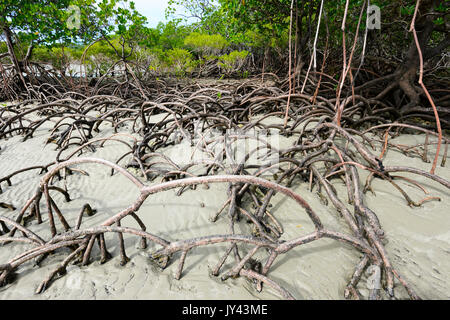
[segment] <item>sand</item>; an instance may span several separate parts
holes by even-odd
[[[266,287],[261,293],[257,293],[249,282],[243,279],[229,279],[225,282],[209,275],[225,249],[226,245],[216,245],[194,249],[187,257],[182,278],[175,281],[176,263],[161,271],[148,262],[148,254],[156,247],[152,246],[144,250],[138,248],[139,238],[124,236],[130,262],[124,266],[119,265],[119,249],[114,235],[106,235],[108,247],[114,258],[100,266],[96,248],[93,252],[94,261],[88,266],[69,266],[67,275],[58,279],[41,295],[34,294],[35,289],[48,273],[65,257],[66,253],[58,253],[45,260],[40,268],[27,264],[19,268],[16,281],[0,289],[0,299],[231,299],[281,299],[277,293]],[[431,201],[418,208],[409,208],[399,192],[387,182],[376,180],[372,184],[376,195],[367,192],[366,203],[378,216],[387,236],[386,248],[394,266],[409,281],[420,296],[427,299],[450,299],[450,191],[438,184],[421,176],[405,175],[423,184],[431,195],[440,197],[442,201]],[[332,240],[324,239],[297,248],[279,258],[268,275],[287,289],[298,299],[343,299],[343,292],[361,255],[356,249]],[[173,190],[150,196],[138,213],[147,226],[148,231],[170,240],[193,238],[197,236],[228,233],[228,221],[223,217],[213,224],[208,220],[223,204],[226,199],[227,184],[212,184],[208,190],[201,186],[178,197]],[[110,170],[98,165],[83,165],[79,167],[89,172],[89,177],[77,174],[68,178],[68,187],[72,201],[66,204],[60,194],[54,197],[72,225],[81,207],[87,202],[99,212],[84,222],[91,225],[98,224],[132,203],[139,196],[136,187],[120,175],[110,176]],[[18,169],[38,164],[46,164],[54,160],[57,153],[54,143],[44,146],[50,124],[45,125],[29,140],[22,142],[20,137],[0,141],[0,178]],[[281,238],[288,239],[313,231],[313,227],[303,210],[291,200],[278,193],[272,200],[272,212],[283,224],[285,232]],[[41,178],[35,170],[14,177],[12,188],[2,184],[4,192],[0,196],[0,202],[10,203],[19,208],[33,195]],[[324,205],[314,191],[309,193],[307,182],[293,186],[294,190],[306,199],[328,228],[349,231],[345,223],[333,207]],[[384,165],[406,165],[427,170],[432,166],[417,158],[410,158],[394,150],[389,150]],[[114,161],[126,151],[126,147],[116,142],[108,142],[105,147],[82,155]],[[0,245],[0,264],[21,253],[27,246],[19,244]],[[416,202],[425,197],[424,192],[400,180],[399,183]],[[393,141],[405,144],[423,143],[425,137],[421,135],[402,135]],[[34,222],[29,228],[47,238],[49,233],[45,223],[38,225]],[[437,167],[436,173],[450,181],[450,168]],[[105,124],[97,137],[109,137],[113,131]],[[406,291],[397,284],[396,293],[397,298],[408,298]],[[367,297],[365,275],[357,288]],[[17,213],[0,208],[0,214],[13,218]],[[338,184],[337,189],[342,198],[346,200],[346,190]],[[124,219],[124,225],[137,227],[133,219]],[[362,182],[368,174],[360,171]],[[430,149],[429,155],[435,155]]]

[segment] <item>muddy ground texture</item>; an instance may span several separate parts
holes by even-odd
[[[436,152],[437,136],[432,129],[418,123],[389,119],[393,114],[383,102],[362,98],[346,99],[340,127],[333,122],[335,101],[314,94],[313,89],[287,96],[284,83],[254,79],[247,81],[225,81],[170,84],[160,81],[153,87],[144,88],[148,100],[138,94],[124,97],[108,92],[88,97],[78,93],[54,94],[45,98],[4,104],[0,109],[0,299],[398,299],[450,299],[450,221],[448,217],[450,198],[450,171],[446,165],[448,138],[444,137],[436,171],[429,173]],[[285,111],[288,98],[291,104],[285,127]]]

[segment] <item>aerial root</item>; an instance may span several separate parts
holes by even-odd
[[[249,81],[242,84],[224,84],[221,88],[191,86],[181,92],[178,87],[159,81],[157,87],[116,85],[109,83],[96,87],[89,97],[72,93],[56,93],[30,107],[19,103],[0,113],[0,139],[22,135],[28,140],[45,124],[52,124],[47,142],[58,151],[55,161],[18,170],[0,179],[0,194],[5,188],[14,188],[19,175],[26,175],[36,170],[42,177],[34,195],[24,203],[20,210],[7,203],[0,203],[0,208],[9,210],[14,219],[0,216],[0,244],[26,244],[27,248],[19,255],[0,265],[0,285],[14,280],[14,271],[32,259],[38,264],[58,251],[68,255],[38,286],[36,293],[45,292],[58,277],[63,277],[69,264],[88,265],[94,258],[105,264],[114,257],[109,249],[112,243],[118,245],[121,266],[130,260],[125,243],[126,237],[137,237],[141,249],[151,248],[148,259],[163,270],[178,260],[173,277],[182,280],[189,254],[199,247],[221,244],[226,248],[210,273],[225,280],[242,276],[252,282],[259,293],[268,286],[285,299],[294,299],[293,295],[270,278],[275,261],[281,256],[306,244],[326,238],[343,243],[362,255],[343,293],[346,299],[381,298],[384,291],[388,298],[395,298],[394,278],[398,279],[413,300],[419,298],[412,288],[393,268],[383,242],[386,236],[375,212],[365,204],[365,195],[372,187],[374,177],[390,184],[401,194],[409,206],[422,206],[428,201],[441,199],[430,195],[422,184],[398,173],[410,173],[426,177],[450,189],[450,182],[435,174],[409,167],[388,167],[382,161],[389,152],[397,151],[426,160],[436,134],[422,127],[404,123],[379,124],[382,115],[389,108],[380,101],[369,100],[357,95],[342,101],[319,95],[316,87],[307,85],[305,92],[315,92],[314,96],[307,94],[287,94],[287,82],[281,88],[272,88]],[[215,223],[221,219],[228,223],[226,233],[179,240],[175,234],[166,239],[152,233],[139,210],[151,195],[174,188],[177,195],[199,192],[198,184],[210,188],[214,183],[226,183],[228,187],[227,199],[210,220]],[[108,168],[111,175],[121,175],[136,187],[138,199],[127,208],[93,226],[92,219],[103,213],[86,202],[74,218],[65,210],[59,199],[71,201],[71,181],[76,173],[89,177],[89,173],[77,167],[86,164],[96,164]],[[315,231],[282,241],[286,226],[278,216],[276,206],[271,207],[279,194],[293,200],[299,207],[292,214],[293,219],[304,214],[309,220]],[[308,183],[309,190],[317,193],[323,203],[334,207],[348,227],[349,233],[325,228],[319,216],[306,200],[290,188],[299,183]],[[358,292],[362,276],[371,265],[381,269],[381,278],[366,298]],[[412,130],[426,134],[424,145],[404,146],[389,140],[402,130]],[[191,146],[187,163],[180,164],[164,154],[164,149],[182,141]],[[269,134],[263,138],[249,134],[251,129],[295,139],[296,143],[285,149],[279,149],[269,143]],[[123,148],[118,158],[110,161],[90,157],[97,149],[111,147]],[[426,197],[414,202],[396,180],[402,180],[423,191]],[[233,156],[237,143],[250,141],[260,144],[238,159]],[[266,125],[264,119],[285,117],[284,107],[289,99],[290,105],[286,125]],[[45,238],[33,232],[32,220],[44,225],[51,234]],[[341,113],[341,127],[333,122],[335,102],[346,107]],[[362,123],[351,118],[357,113],[367,122],[373,121],[377,124],[364,131],[359,130]],[[346,196],[337,195],[335,179],[346,187]],[[96,137],[107,126],[116,132],[108,137]],[[365,183],[361,184],[357,168],[370,173]],[[445,148],[441,164],[445,167],[449,140],[443,137]],[[159,96],[155,101],[138,98],[143,96]],[[249,161],[254,154],[260,161],[257,165]],[[382,148],[380,155],[373,154],[378,143]],[[136,228],[124,227],[125,222],[137,224]],[[381,138],[373,137],[370,132],[380,133]],[[271,163],[270,157],[276,155],[277,163]],[[95,244],[99,250],[99,257],[95,257]],[[157,178],[162,182],[147,185]],[[158,121],[153,121],[155,115],[161,115]],[[115,238],[106,236],[115,232]],[[196,155],[205,156],[199,160]]]

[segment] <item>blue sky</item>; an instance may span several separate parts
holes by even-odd
[[[168,5],[168,0],[132,0],[135,4],[137,9],[140,13],[148,18],[149,26],[154,28],[160,22],[166,22],[165,17],[165,10]],[[179,11],[182,12],[181,8]]]

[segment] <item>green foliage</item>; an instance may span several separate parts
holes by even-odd
[[[147,54],[147,58],[150,60],[149,67],[150,72],[156,75],[159,74],[163,73],[165,65],[165,54],[163,50],[158,48],[151,48],[153,49],[148,49],[146,53]]]
[[[67,27],[66,22],[71,14],[66,10],[72,2],[78,3],[78,1],[61,0],[61,1],[40,0],[30,1],[2,0],[0,3],[0,27],[6,27],[19,34],[23,40],[29,41],[39,41],[42,43],[51,44],[60,41],[68,42],[78,34],[78,30],[72,30]],[[89,7],[94,1],[90,0],[85,2],[85,7]]]
[[[153,32],[153,35],[154,45],[155,46],[164,50],[169,50],[175,48],[181,48],[184,44],[184,40],[191,32],[190,26],[181,25],[181,20],[172,20],[165,24],[160,22],[157,27]]]
[[[38,47],[33,50],[32,56],[32,60],[37,62],[48,63],[52,63],[57,62],[60,57],[58,56],[61,52],[60,48],[59,48]]]
[[[68,66],[69,63],[74,61],[80,59],[82,54],[82,50],[76,48],[62,47],[63,46],[53,47],[39,46],[34,49],[32,55],[31,59],[36,62],[51,64],[54,68],[59,69]]]
[[[112,64],[113,60],[131,58],[135,48],[145,42],[146,34],[146,18],[139,14],[136,10],[133,2],[113,0],[63,0],[59,1],[43,0],[23,1],[1,0],[0,5],[0,27],[7,39],[11,40],[16,57],[22,59],[27,51],[24,47],[33,48],[31,58],[37,61],[51,64],[56,68],[63,71],[69,66],[71,61],[80,58],[82,54],[79,50],[71,50],[66,47],[79,42],[90,43],[101,38],[106,40],[95,44],[89,50],[86,63],[89,69],[101,73],[106,71]],[[16,38],[21,41],[12,41]],[[14,33],[18,37],[13,37]]]
[[[228,44],[227,40],[219,34],[210,35],[206,34],[201,34],[195,31],[185,38],[184,43],[185,46],[202,55],[202,56],[211,55],[217,54],[223,50]]]
[[[220,56],[219,59],[218,65],[221,70],[227,75],[240,70],[243,66],[246,60],[250,53],[248,51],[244,50],[245,51],[233,51],[228,54]]]
[[[239,1],[231,0],[220,0],[222,14],[228,21],[234,32],[244,32],[248,30],[253,30],[265,35],[278,36],[289,27],[290,8],[291,0],[266,1],[254,0]]]
[[[0,42],[0,53],[4,53],[7,52],[7,46],[5,42]]]
[[[146,28],[146,18],[137,12],[133,2],[129,0],[32,0],[1,0],[0,5],[0,26],[9,28],[18,36],[14,38],[14,50],[19,59],[23,58],[30,43],[35,44],[32,60],[51,63],[55,66],[64,66],[68,61],[79,60],[85,48],[95,40],[104,39],[89,47],[85,60],[91,70],[105,70],[119,59],[139,61],[146,65],[140,68],[158,74],[171,72],[177,75],[183,75],[194,71],[217,70],[217,66],[224,75],[234,74],[245,66],[251,51],[256,65],[264,60],[273,65],[287,57],[291,8],[292,0],[170,0],[166,15],[174,17],[179,6],[183,6],[188,14],[199,21],[186,25],[186,19],[174,18],[166,23],[161,23],[155,28]],[[379,5],[382,13],[382,28],[389,28],[389,32],[369,31],[368,51],[375,47],[390,56],[401,56],[411,40],[411,35],[405,27],[410,23],[416,4],[414,0],[399,1],[371,0],[371,4]],[[298,35],[301,45],[296,48],[310,55],[321,1],[317,0],[295,1],[292,35],[294,41]],[[328,47],[341,51],[343,40],[341,26],[347,0],[334,1],[324,1],[324,9],[317,47],[323,49],[328,34]],[[354,38],[359,17],[364,0],[349,1],[346,29],[347,48],[351,48]],[[69,29],[66,22],[71,13],[66,10],[70,4],[80,7],[81,29]],[[447,6],[441,0],[433,22],[445,29]],[[445,33],[434,31],[430,43],[437,46],[444,38]],[[433,1],[422,1],[419,15],[428,10]],[[360,39],[364,32],[367,12],[363,12],[359,34]],[[5,44],[0,41],[0,53],[8,51]],[[361,46],[358,40],[355,55],[361,54]],[[281,71],[283,66],[276,65],[276,69]]]
[[[240,61],[245,60],[249,54],[249,52],[245,50],[241,51],[233,51],[228,54],[220,56],[219,59],[222,62],[228,64],[233,64]]]
[[[133,37],[144,31],[144,26],[147,21],[148,20],[137,11],[133,2],[132,1],[128,3],[128,0],[103,0],[98,2],[98,10],[95,10],[94,15],[98,24],[98,30],[102,35],[109,34],[114,34],[120,36],[129,40]],[[127,9],[127,4],[129,5]]]
[[[116,58],[120,58],[125,60],[131,56],[134,48],[140,45],[146,45],[149,34],[148,30],[145,26],[147,19],[137,11],[133,2],[131,0],[127,8],[128,0],[116,1],[118,0],[102,0],[98,5],[99,9],[95,11],[94,15],[99,24],[98,29],[99,32],[116,54]]]
[[[104,40],[97,42],[90,47],[87,53],[87,57],[90,57],[98,55],[102,55],[109,58],[113,59],[117,58],[116,56],[117,54],[114,48],[120,48],[121,44],[120,43],[120,39],[117,35],[115,37],[109,40],[108,41]],[[130,54],[131,50],[130,46],[126,43],[124,45],[124,53],[126,56]]]
[[[192,54],[188,51],[184,49],[178,48],[168,50],[164,55],[163,58],[166,66],[176,75],[179,76],[184,76],[185,74],[193,71],[197,63],[193,59]]]
[[[14,46],[14,51],[16,56],[18,57],[22,57],[26,55],[27,49],[27,43],[21,42]],[[6,42],[0,42],[0,54],[5,53],[9,52],[8,51],[7,47]]]
[[[225,25],[223,18],[220,13],[220,8],[216,0],[168,0],[168,7],[166,10],[166,18],[175,17],[177,10],[182,6],[187,13],[184,17],[184,22],[192,24],[196,30],[202,33],[212,34],[223,33]],[[192,22],[192,19],[197,19],[197,21]],[[189,19],[185,17],[189,15]]]

